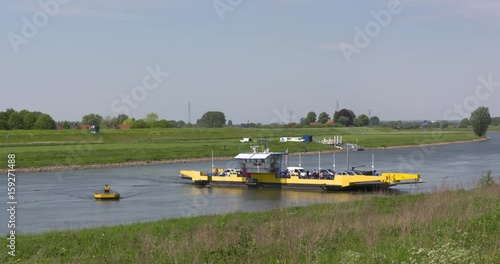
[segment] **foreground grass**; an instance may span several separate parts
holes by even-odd
[[[286,208],[254,213],[238,213],[166,220],[154,222],[72,231],[53,232],[36,235],[21,235],[16,238],[16,257],[2,254],[0,262],[21,263],[500,263],[500,185],[492,185],[471,190],[445,191],[414,195],[376,197],[361,201],[330,204],[320,204],[301,207]]]
[[[217,129],[201,128],[184,128],[182,129],[148,129],[126,130],[104,130],[102,134],[94,135],[87,131],[75,130],[47,131],[0,131],[0,134],[8,135],[4,144],[0,145],[0,151],[6,154],[11,153],[16,154],[16,162],[17,168],[69,165],[79,165],[120,163],[134,161],[144,161],[167,160],[190,158],[209,158],[213,150],[216,157],[232,157],[243,151],[250,151],[249,146],[255,144],[262,145],[266,144],[275,151],[303,152],[305,147],[308,151],[319,151],[332,150],[334,147],[315,142],[295,143],[279,143],[279,138],[283,136],[293,136],[312,135],[315,141],[331,138],[337,135],[342,135],[344,142],[357,143],[366,147],[385,147],[477,139],[475,135],[467,131],[439,130],[432,131],[410,130],[400,131],[387,128],[308,128],[286,129],[258,129],[224,128]],[[251,137],[256,140],[264,138],[268,139],[268,143],[239,143],[241,137]],[[6,168],[7,158],[0,160],[1,168]]]

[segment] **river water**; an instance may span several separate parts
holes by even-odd
[[[348,193],[325,193],[320,190],[314,191],[231,188],[202,188],[193,186],[178,177],[180,169],[210,170],[210,162],[153,166],[96,169],[69,171],[19,174],[16,177],[16,197],[15,226],[16,234],[39,233],[53,230],[78,229],[107,225],[112,225],[151,221],[162,219],[240,211],[257,211],[290,206],[297,206],[315,203],[327,203],[363,199],[372,195],[360,192]],[[467,189],[477,186],[481,177],[491,168],[495,176],[500,175],[500,133],[490,133],[491,140],[487,141],[428,147],[354,152],[350,152],[348,160],[346,153],[289,156],[288,161],[289,166],[300,165],[309,169],[334,167],[338,170],[347,169],[347,159],[350,166],[365,166],[359,169],[371,170],[373,153],[375,169],[379,172],[397,172],[420,173],[424,183],[416,185],[401,185],[394,188],[401,193],[427,192],[442,188],[454,189],[459,188]],[[101,189],[104,184],[109,184],[111,188],[120,192],[123,198],[118,201],[95,201],[92,195],[95,190]],[[7,181],[4,177],[0,184],[5,208],[0,215],[0,233],[5,234],[10,231],[8,227]],[[216,168],[235,167],[233,161],[215,163]]]

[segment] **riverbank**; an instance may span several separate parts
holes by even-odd
[[[500,231],[500,184],[490,184],[467,190],[440,190],[432,193],[409,195],[380,195],[366,199],[350,202],[317,204],[298,207],[288,207],[253,213],[239,212],[228,214],[190,217],[79,230],[54,231],[41,234],[15,234],[15,256],[4,253],[0,257],[0,263],[214,263],[429,263],[499,263]]]
[[[38,167],[17,168],[15,172],[20,173],[47,172],[56,171],[79,170],[89,169],[108,168],[133,167],[140,166],[150,166],[172,164],[192,163],[199,162],[208,162],[212,161],[212,157],[207,157],[203,158],[194,158],[172,159],[161,160],[141,161],[132,161],[116,163],[91,164],[83,165],[46,166]],[[423,143],[421,144],[411,145],[391,146],[385,147],[365,148],[365,150],[399,149],[424,147],[466,143],[477,142],[489,140],[489,137],[480,138],[469,140],[464,140],[448,142]],[[320,153],[320,152],[325,154],[342,152],[342,150],[336,149],[332,150],[312,151],[306,153],[298,152],[290,153],[291,156],[297,156],[300,154],[305,155],[303,154],[311,155]],[[234,156],[227,156],[223,157],[214,157],[213,161],[225,161],[232,160]],[[7,173],[7,169],[1,169],[0,173],[4,174]]]

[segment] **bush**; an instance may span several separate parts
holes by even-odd
[[[492,176],[492,172],[493,171],[489,170],[486,175],[483,175],[480,180],[481,185],[484,186],[488,186],[493,184],[494,182],[494,180]]]
[[[148,123],[143,120],[137,120],[135,121],[131,124],[130,128],[135,129],[148,128],[151,126]]]
[[[471,116],[470,121],[472,125],[473,131],[476,135],[481,137],[485,135],[487,131],[488,127],[491,123],[491,119],[489,111],[490,110],[486,107],[481,106],[471,113]]]
[[[55,129],[56,127],[56,123],[49,115],[45,114],[42,114],[39,119],[34,123],[34,127],[33,128],[37,130],[48,130]]]

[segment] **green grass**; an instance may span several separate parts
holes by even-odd
[[[9,135],[5,142],[0,145],[0,152],[16,154],[16,162],[17,168],[36,168],[46,166],[99,164],[120,163],[130,161],[143,161],[168,160],[190,158],[209,158],[213,149],[215,157],[232,157],[240,152],[251,151],[249,146],[260,143],[240,143],[239,139],[243,137],[252,137],[255,141],[264,138],[269,139],[269,147],[274,151],[302,152],[306,147],[308,151],[318,151],[333,150],[332,146],[325,145],[314,142],[308,143],[279,143],[279,138],[283,136],[301,136],[307,134],[312,135],[315,141],[342,135],[344,142],[357,143],[366,147],[386,147],[404,145],[415,145],[427,143],[446,142],[476,139],[475,135],[466,131],[444,130],[427,131],[417,130],[408,130],[400,131],[387,128],[306,128],[284,129],[258,129],[224,128],[215,129],[205,128],[186,128],[174,129],[105,130],[99,135],[93,135],[86,130],[30,131],[26,130],[0,131],[0,134]],[[2,168],[6,168],[6,159],[1,159],[0,164]]]
[[[379,195],[359,201],[285,208],[255,213],[237,213],[164,220],[154,222],[95,228],[76,231],[61,231],[32,235],[17,235],[16,240],[16,257],[5,254],[0,255],[0,263],[500,263],[500,185],[492,184],[471,190],[443,191],[425,194],[394,196]]]
[[[489,126],[488,131],[493,132],[500,132],[500,126]]]

